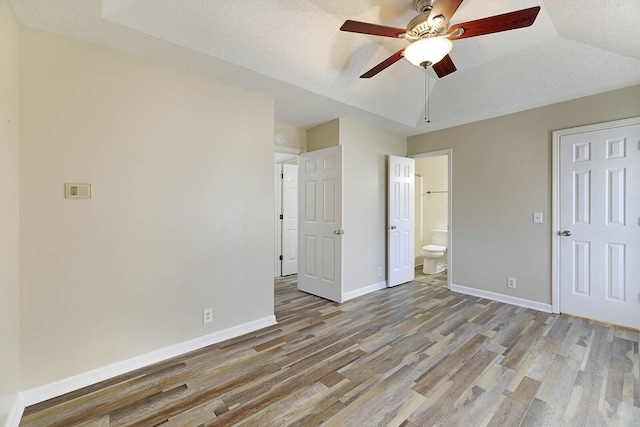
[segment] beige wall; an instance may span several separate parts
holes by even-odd
[[[423,176],[422,178],[416,177],[416,188],[415,204],[416,214],[415,245],[416,265],[423,265],[423,259],[421,255],[421,248],[426,245],[432,244],[431,229],[448,229],[448,193],[440,193],[426,194],[427,191],[446,191],[448,187],[448,156],[437,156],[415,159],[415,173]]]
[[[312,151],[339,145],[343,146],[343,228],[345,232],[343,239],[343,292],[348,293],[386,281],[386,209],[387,155],[406,156],[406,138],[375,129],[367,125],[351,120],[341,118],[307,129],[307,150]],[[381,276],[377,274],[377,268],[381,267]]]
[[[281,144],[276,144],[274,138],[274,145],[276,149],[283,147],[288,148],[296,149],[302,152],[306,151],[307,143],[307,133],[306,129],[299,127],[288,125],[283,123],[275,122],[275,134],[279,133],[283,135],[285,141]]]
[[[20,237],[22,390],[37,386],[273,314],[273,155],[274,115],[273,100],[207,79],[46,33],[23,28],[20,32]],[[92,200],[64,200],[64,182],[92,183]],[[202,310],[212,306],[215,321],[202,325]]]
[[[452,193],[453,198],[452,227],[453,240],[452,283],[513,296],[543,303],[551,303],[551,132],[555,130],[636,116],[640,116],[640,85],[628,88],[552,105],[497,118],[412,137],[408,141],[408,153],[415,154],[449,148],[453,149]],[[544,214],[544,224],[532,224],[532,214],[537,211]],[[506,276],[516,277],[518,286],[514,291],[506,287]]]
[[[0,426],[4,424],[16,400],[19,389],[19,374],[20,370],[19,351],[19,311],[18,252],[18,26],[8,1],[0,0]]]
[[[387,155],[406,156],[406,138],[378,130],[364,124],[352,120],[340,119],[340,134],[339,139],[344,151],[343,158],[343,228],[345,232],[343,239],[343,292],[350,292],[385,281],[386,275],[386,211]],[[381,276],[376,275],[378,266],[382,268]]]
[[[313,151],[340,145],[340,119],[335,119],[331,121],[314,127],[307,130],[307,151]]]

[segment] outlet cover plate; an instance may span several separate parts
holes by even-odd
[[[203,309],[203,324],[209,323],[213,321],[213,308]]]

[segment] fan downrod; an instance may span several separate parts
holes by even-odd
[[[414,3],[414,7],[419,13],[423,13],[430,12],[435,4],[437,0],[415,0]]]

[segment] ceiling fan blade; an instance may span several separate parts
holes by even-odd
[[[461,28],[464,30],[463,34],[453,39],[455,40],[495,33],[529,26],[533,24],[540,10],[539,6],[521,10],[467,22],[454,25],[450,27],[449,31],[453,32]]]
[[[446,55],[442,60],[432,66],[432,67],[440,79],[441,78],[452,73],[457,70],[449,55]]]
[[[451,18],[459,7],[463,0],[437,0],[434,5],[429,15],[430,19],[439,15],[441,15],[444,17],[444,21],[441,26],[445,27]]]
[[[356,21],[348,20],[341,26],[340,30],[343,31],[358,33],[396,38],[403,38],[407,30],[401,28],[397,28],[362,22]]]
[[[403,58],[402,52],[403,54],[404,49],[402,49],[397,52],[367,72],[360,76],[360,78],[370,78],[374,76],[385,69],[393,64]]]

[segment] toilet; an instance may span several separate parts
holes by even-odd
[[[432,239],[432,244],[428,245],[422,247],[423,265],[423,274],[437,274],[446,270],[446,253],[448,241],[448,230],[433,229],[431,233]]]

